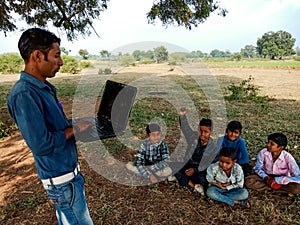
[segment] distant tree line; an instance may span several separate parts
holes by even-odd
[[[224,50],[215,49],[208,53],[203,52],[200,50],[192,51],[188,53],[184,53],[186,58],[196,59],[197,58],[233,58],[238,60],[242,58],[260,58],[281,59],[285,57],[293,56],[295,55],[300,56],[300,51],[299,46],[293,49],[296,39],[292,37],[290,33],[285,31],[281,31],[275,32],[271,31],[266,33],[260,37],[257,41],[256,46],[252,45],[247,45],[241,48],[240,52],[235,52],[233,53],[228,50],[222,51]],[[123,57],[127,58],[128,61],[131,56],[131,61],[135,60],[136,61],[146,60],[147,61],[152,60],[158,62],[167,61],[167,50],[164,46],[160,46],[152,50],[145,51],[139,50],[135,50],[132,54],[126,53]],[[106,50],[102,50],[100,53],[101,59],[107,59],[120,58],[124,53],[120,52],[117,57],[112,55]],[[99,56],[93,56],[89,55],[86,49],[79,50],[79,55],[84,59],[91,57],[99,58]]]
[[[78,73],[83,68],[91,66],[91,63],[85,60],[91,59],[110,60],[120,60],[121,64],[125,66],[132,65],[139,63],[143,64],[167,62],[170,64],[174,65],[179,62],[183,62],[187,59],[216,58],[230,58],[236,60],[240,60],[243,58],[259,58],[282,59],[286,57],[296,56],[300,56],[300,47],[293,49],[296,39],[289,33],[285,31],[279,31],[277,32],[267,32],[257,40],[257,46],[251,45],[247,45],[238,52],[233,53],[228,50],[224,51],[216,49],[213,50],[209,53],[204,53],[199,50],[186,53],[187,52],[178,52],[170,54],[165,46],[159,46],[151,50],[144,51],[142,50],[136,50],[131,53],[133,54],[119,52],[118,55],[113,55],[107,50],[101,50],[97,56],[93,55],[90,55],[87,49],[81,49],[78,51],[79,57],[72,57],[68,55],[71,51],[62,46],[61,51],[63,54],[64,65],[62,68],[61,72],[72,73]],[[18,53],[6,53],[4,54],[0,54],[0,73],[18,73],[22,67],[23,61]]]

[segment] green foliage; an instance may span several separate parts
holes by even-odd
[[[249,78],[245,80],[242,80],[240,84],[238,85],[232,84],[227,87],[227,89],[232,93],[228,96],[226,96],[226,99],[229,100],[247,101],[248,100],[257,102],[262,103],[267,103],[267,96],[259,96],[259,88],[253,84],[254,77],[253,79],[250,75]]]
[[[128,54],[125,54],[121,56],[120,57],[120,61],[122,66],[126,66],[133,65],[135,63],[135,59],[131,55],[127,53]]]
[[[107,9],[107,4],[108,0],[102,0],[98,1],[92,0],[80,1],[76,0],[64,1],[58,1],[54,0],[44,1],[29,0],[19,1],[2,0],[0,8],[0,31],[9,32],[24,28],[25,27],[17,27],[16,20],[21,18],[26,22],[26,26],[31,25],[29,26],[47,27],[49,23],[66,33],[68,40],[72,40],[77,38],[79,34],[84,36],[86,35],[90,35],[92,29],[94,29],[92,25],[94,20],[99,18],[101,12]]]
[[[141,64],[150,64],[154,63],[154,60],[149,58],[143,58],[138,62]]]
[[[102,50],[101,52],[100,50],[100,54],[102,58],[109,58],[111,54],[106,50]]]
[[[161,46],[154,49],[154,56],[156,60],[157,63],[166,62],[168,59],[168,52],[166,48],[167,47]]]
[[[18,202],[12,204],[11,207],[14,210],[18,210],[20,208],[24,207],[28,210],[33,210],[38,206],[42,204],[46,201],[44,197],[42,196],[37,195],[39,194],[35,194],[31,196],[30,196],[26,199],[19,200]]]
[[[68,54],[72,51],[70,50],[68,50],[64,47],[60,47],[61,52],[67,55],[70,55]]]
[[[207,57],[207,54],[202,52],[203,51],[198,50],[197,51],[193,51],[189,53],[188,53],[186,57],[189,58],[202,58]]]
[[[230,51],[226,50],[225,52],[217,49],[215,49],[211,51],[210,56],[214,58],[229,58],[233,55],[232,54]]]
[[[169,64],[174,65],[175,65],[179,62],[184,62],[188,59],[186,59],[186,54],[187,53],[178,52],[170,54],[169,59]]]
[[[89,52],[85,49],[80,49],[78,53],[82,58],[86,60],[86,58],[87,60],[89,56]]]
[[[89,36],[92,30],[97,34],[94,28],[93,22],[100,18],[100,14],[107,9],[107,4],[110,0],[98,0],[100,1],[90,0],[81,1],[77,0],[62,1],[52,0],[44,1],[28,0],[18,1],[2,0],[0,7],[0,30],[5,33],[23,29],[26,27],[17,27],[16,21],[20,19],[26,22],[26,26],[48,27],[48,24],[58,28],[65,33],[70,41],[77,39],[79,35],[85,36]],[[153,24],[157,18],[161,20],[163,25],[176,24],[180,26],[184,26],[190,30],[193,26],[197,27],[199,24],[204,22],[209,17],[211,13],[215,12],[224,17],[228,11],[219,6],[219,1],[211,0],[196,1],[172,0],[160,0],[155,2],[150,10],[147,14],[148,22]]]
[[[154,52],[150,50],[146,51],[136,50],[132,53],[132,55],[135,60],[140,62],[143,61],[142,63],[147,64],[147,63],[144,62],[146,61],[149,61],[149,59],[153,61],[153,60],[155,56],[154,57]]]
[[[20,55],[21,54],[15,53],[6,53],[0,55],[0,73],[5,74],[13,74],[18,73],[21,71],[24,64],[23,60]]]
[[[197,27],[199,23],[203,23],[210,15],[210,13],[217,11],[220,16],[226,16],[227,10],[220,7],[219,5],[219,1],[209,0],[198,1],[170,0],[158,0],[160,1],[155,1],[151,9],[147,14],[147,16],[149,23],[154,23],[157,18],[165,25],[176,24],[174,25],[185,26],[187,29],[191,29],[193,26]]]
[[[101,67],[98,72],[99,76],[101,74],[111,74],[112,72],[111,68],[105,68],[104,71]]]
[[[269,57],[272,59],[279,58],[281,59],[285,56],[289,56],[295,54],[295,52],[293,49],[296,40],[294,37],[293,39],[291,34],[285,31],[281,31],[275,32],[272,31],[265,33],[262,37],[258,39],[257,44],[257,50],[258,54],[264,57],[264,58]]]
[[[201,61],[210,66],[221,67],[230,67],[234,66],[245,67],[253,68],[251,67],[266,67],[271,68],[269,67],[278,68],[282,67],[284,68],[291,67],[300,68],[300,62],[295,59],[295,61],[291,60],[280,60],[260,59],[244,59],[240,61],[233,61],[229,59],[224,59],[210,58],[208,59],[202,59]]]
[[[250,45],[246,45],[243,49],[242,47],[240,54],[241,52],[242,57],[247,58],[256,58],[257,56],[257,51],[256,46]]]
[[[80,61],[80,67],[81,69],[88,68],[92,67],[92,66],[91,62],[87,61]]]
[[[78,60],[76,58],[66,55],[62,55],[62,57],[64,65],[61,67],[60,72],[63,73],[67,73],[76,74],[80,72],[81,71]]]
[[[239,53],[236,53],[231,57],[235,60],[240,61],[242,57],[243,56]]]

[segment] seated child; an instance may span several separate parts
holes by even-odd
[[[179,114],[180,126],[183,133],[187,142],[187,146],[185,158],[184,160],[185,164],[175,175],[176,179],[177,179],[180,186],[184,186],[189,187],[203,195],[209,185],[206,179],[206,170],[208,166],[212,163],[218,153],[217,147],[211,136],[212,131],[213,127],[212,120],[203,118],[200,122],[197,131],[192,130],[188,123],[186,115],[187,111],[185,108],[182,108]]]
[[[227,126],[225,135],[221,137],[219,137],[217,143],[219,150],[225,147],[228,148],[233,148],[237,153],[237,162],[242,168],[245,176],[249,176],[252,172],[252,168],[249,163],[249,158],[248,151],[246,147],[246,142],[241,136],[242,130],[242,126],[240,122],[238,121],[231,121]]]
[[[285,150],[287,143],[287,138],[284,134],[280,133],[273,133],[268,136],[267,148],[262,149],[258,154],[255,169],[256,174],[246,178],[245,184],[247,188],[254,189],[259,191],[266,190],[272,190],[285,193],[292,194],[300,194],[300,170],[298,165],[292,155]]]
[[[171,175],[172,171],[168,164],[169,157],[169,152],[167,144],[161,139],[161,130],[159,125],[154,123],[147,125],[146,130],[147,139],[143,142],[141,144],[136,155],[135,154],[136,160],[134,163],[130,162],[126,164],[127,169],[145,178],[150,180],[151,183],[155,183],[162,179],[167,177]]]
[[[240,165],[236,163],[237,161],[237,156],[236,151],[232,148],[222,148],[219,154],[219,162],[214,163],[209,166],[207,170],[206,178],[210,185],[207,190],[206,195],[210,198],[227,204],[231,206],[238,204],[244,206],[249,205],[248,200],[248,193],[247,189],[243,188],[244,182],[244,178],[243,171]]]

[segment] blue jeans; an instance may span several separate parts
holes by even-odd
[[[208,197],[214,200],[218,201],[223,202],[231,206],[235,205],[234,204],[234,200],[244,200],[248,199],[248,194],[249,196],[247,189],[243,188],[236,188],[229,190],[224,190],[215,186],[211,185],[213,186],[208,187],[206,194]]]
[[[59,225],[92,225],[93,223],[90,216],[87,205],[84,192],[84,179],[81,173],[78,173],[74,178],[74,179],[69,182],[63,184],[57,185],[48,185],[48,187],[45,187],[48,195],[54,204]]]

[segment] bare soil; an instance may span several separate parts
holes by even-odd
[[[290,224],[282,219],[275,212],[288,215],[293,215],[299,219],[299,202],[292,198],[266,193],[250,192],[251,209],[245,208],[239,206],[231,207],[215,202],[210,202],[193,191],[180,187],[174,182],[161,182],[152,186],[131,187],[111,182],[94,171],[81,156],[80,161],[82,170],[86,180],[85,186],[88,205],[95,224],[199,224]],[[11,136],[0,141],[0,224],[12,225],[25,224],[57,224],[54,209],[45,192],[37,175],[32,154],[18,131]],[[211,68],[210,71],[217,76],[229,76],[246,80],[251,75],[254,79],[255,84],[259,85],[263,93],[275,98],[300,100],[299,90],[300,70],[268,69],[248,68]],[[181,72],[167,65],[156,66],[149,65],[121,69],[120,73],[133,70],[144,71],[155,71],[159,75],[164,75],[172,72],[177,73]],[[71,99],[61,99],[67,115],[71,115]],[[19,75],[12,76],[0,75],[1,82],[13,81],[18,79]],[[263,208],[264,212],[255,210],[267,201],[270,203],[268,208]],[[7,116],[6,111],[1,111],[3,117]],[[262,213],[266,215],[265,219],[261,217]]]

